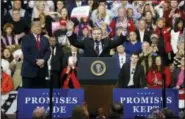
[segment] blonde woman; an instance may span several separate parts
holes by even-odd
[[[103,21],[108,25],[109,25],[112,19],[112,15],[111,15],[110,11],[106,10],[106,6],[104,5],[99,5],[97,9],[92,12],[91,19],[95,25],[97,22],[104,20]]]
[[[48,8],[50,7],[48,7],[46,2],[44,1],[35,1],[35,4],[33,8],[32,19],[33,21],[34,18],[38,18],[41,13],[45,13],[43,14],[48,15],[52,17],[52,18],[56,17],[54,15],[58,13],[56,12],[52,12],[54,11]]]

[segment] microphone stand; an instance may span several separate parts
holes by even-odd
[[[162,107],[165,108],[166,106],[166,88],[165,84],[166,80],[164,74],[163,74],[162,87]]]
[[[53,103],[52,99],[53,95],[53,75],[51,70],[50,72],[50,82],[49,95],[50,102],[49,103],[49,108],[50,110],[49,115],[49,119],[52,119],[53,107]]]

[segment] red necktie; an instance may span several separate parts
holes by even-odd
[[[39,37],[41,36],[37,35],[36,41],[37,43],[37,47],[39,51],[40,48],[40,42]]]

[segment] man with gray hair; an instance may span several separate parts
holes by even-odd
[[[33,112],[32,117],[32,119],[46,119],[46,113],[44,109],[45,108],[40,107],[42,108],[38,107],[40,108],[36,108]]]

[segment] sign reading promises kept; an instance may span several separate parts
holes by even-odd
[[[113,102],[121,102],[124,106],[124,118],[134,118],[135,116],[146,117],[150,116],[150,115],[154,108],[155,109],[162,109],[162,90],[160,89],[114,89],[113,92]],[[166,89],[166,104],[169,109],[173,110],[173,111],[177,117],[178,114],[178,91],[174,89]]]

